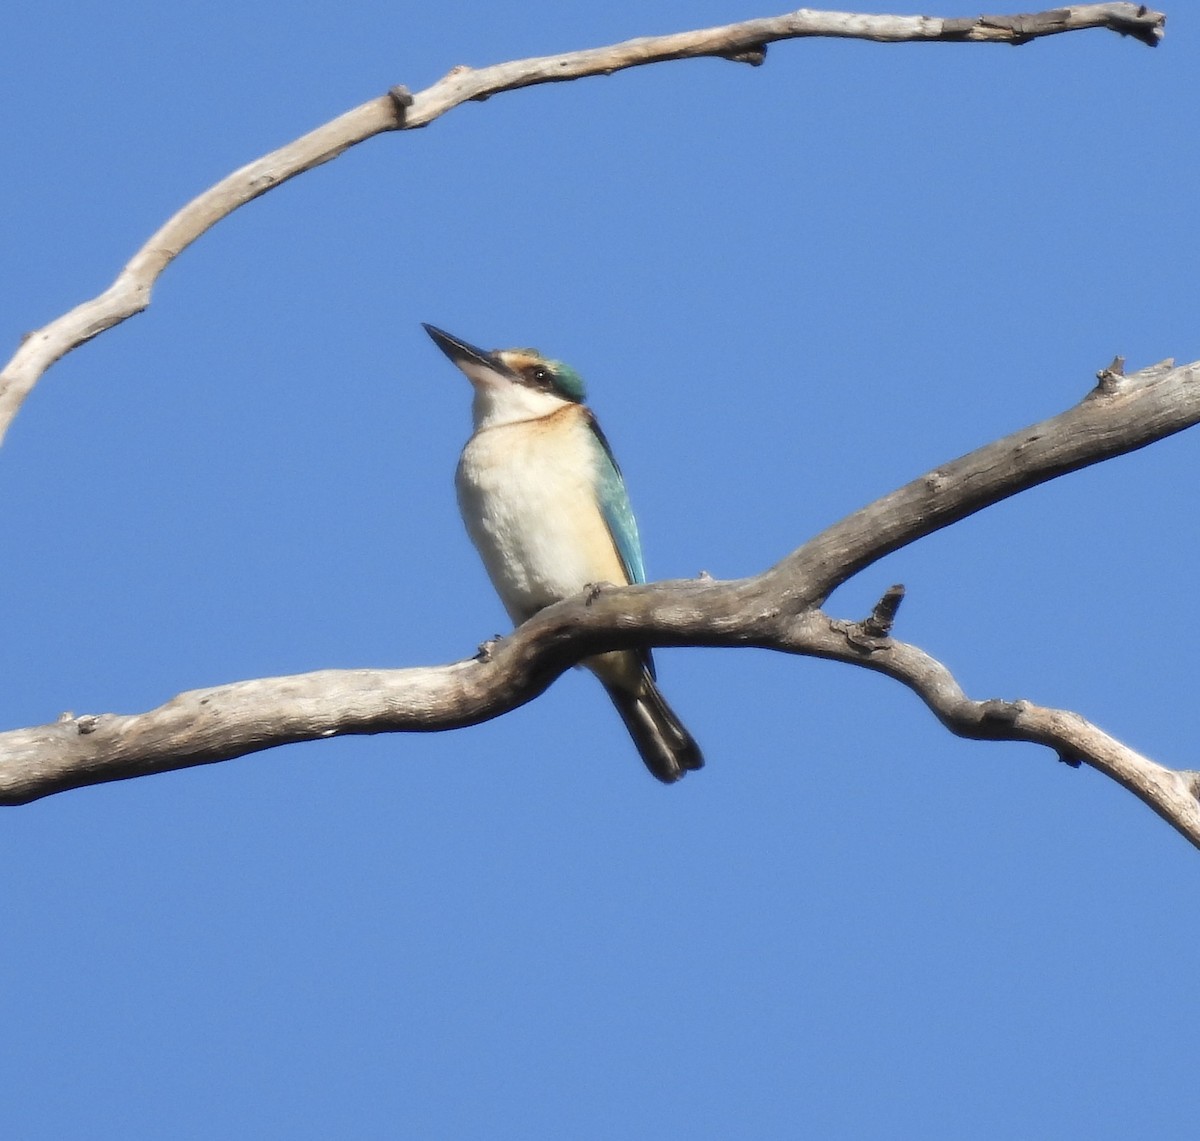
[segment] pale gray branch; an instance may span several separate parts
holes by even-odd
[[[921,650],[888,637],[903,592],[892,587],[865,623],[838,622],[816,608],[836,584],[888,553],[1038,483],[1141,447],[1200,422],[1200,362],[1178,367],[1166,362],[1128,376],[1112,368],[1101,371],[1098,385],[1074,408],[940,467],[833,525],[763,574],[738,581],[693,580],[611,589],[551,606],[471,661],[420,669],[333,671],[242,682],[180,695],[158,709],[138,715],[65,716],[53,724],[0,733],[0,803],[17,804],[79,786],[228,759],[286,743],[346,734],[444,730],[488,720],[532,699],[566,668],[592,652],[631,646],[752,646],[843,661],[881,672],[911,687],[955,734],[979,739],[1028,741],[1048,746],[1072,764],[1084,763],[1120,782],[1200,848],[1198,774],[1166,768],[1124,746],[1078,715],[1019,700],[971,701],[945,667]]]
[[[922,536],[949,525],[996,502],[1064,474],[1147,446],[1200,422],[1200,362],[1178,367],[1169,359],[1127,377],[1109,367],[1097,374],[1098,385],[1079,404],[1055,417],[1016,432],[930,472],[834,524],[768,572],[789,604],[796,607],[819,605],[838,586],[876,560]]]
[[[898,680],[918,694],[947,729],[964,738],[994,741],[1006,740],[1038,743],[1056,751],[1061,760],[1075,766],[1086,764],[1123,785],[1175,828],[1195,846],[1200,847],[1200,808],[1195,772],[1174,770],[1157,763],[1121,743],[1075,712],[1040,706],[1025,700],[973,700],[967,697],[948,668],[915,646],[885,638],[864,637],[858,624],[839,622],[818,611],[809,611],[797,626],[791,651],[863,666]]]
[[[1155,46],[1163,35],[1166,15],[1131,2],[1071,5],[1035,14],[965,18],[908,17],[800,10],[780,16],[662,36],[635,39],[606,47],[509,62],[479,69],[458,67],[426,90],[411,96],[402,87],[353,109],[313,131],[228,175],[169,219],[132,258],[108,289],[27,336],[0,375],[0,444],[26,397],[49,367],[68,352],[148,307],[157,277],[179,253],[232,211],[297,175],[336,157],[348,148],[384,132],[423,126],[464,102],[533,85],[608,74],[631,67],[677,59],[709,56],[761,64],[768,43],[797,38],[834,37],[890,42],[979,42],[1021,44],[1039,37],[1102,27]]]

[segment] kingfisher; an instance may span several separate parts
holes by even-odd
[[[547,358],[532,348],[484,351],[427,323],[423,326],[435,343],[466,376],[473,386],[473,432],[460,457],[455,478],[458,502],[467,530],[514,625],[519,625],[543,608],[600,583],[626,585],[646,582],[639,534],[624,482],[610,447],[592,411],[585,405],[585,384],[577,372],[562,361]],[[699,747],[660,694],[650,650],[607,651],[580,662],[597,676],[611,698],[651,775],[670,784],[704,764]]]

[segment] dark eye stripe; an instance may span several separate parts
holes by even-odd
[[[535,390],[555,394],[566,400],[582,404],[583,398],[582,385],[571,371],[567,369],[568,379],[564,379],[557,369],[548,365],[529,363],[518,367],[516,371],[522,383]]]

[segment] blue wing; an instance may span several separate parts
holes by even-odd
[[[622,476],[607,440],[594,416],[588,411],[588,423],[597,443],[598,470],[597,489],[600,508],[630,583],[637,584],[645,583],[646,578],[638,529]]]

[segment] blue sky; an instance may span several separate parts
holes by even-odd
[[[653,577],[754,574],[842,515],[943,461],[1077,402],[1116,352],[1131,365],[1196,357],[1197,16],[1179,4],[1159,51],[1097,31],[1014,48],[813,42],[773,45],[764,68],[698,60],[506,95],[463,107],[422,131],[377,138],[242,209],[169,267],[147,312],[60,361],[30,398],[0,454],[2,726],[39,724],[61,713],[145,710],[188,688],[312,668],[448,663],[507,626],[455,512],[451,473],[468,430],[469,389],[419,328],[427,320],[481,345],[533,344],[577,366],[626,472]],[[907,690],[860,670],[755,651],[673,650],[659,653],[662,687],[706,750],[707,769],[670,789],[648,778],[595,680],[574,671],[529,707],[469,731],[306,744],[203,769],[78,791],[5,812],[0,834],[0,1048],[11,1137],[1192,1137],[1197,1044],[1198,853],[1124,791],[1037,748],[951,739]],[[774,13],[722,3],[278,6],[216,2],[204,6],[29,4],[7,19],[0,199],[1,313],[8,343],[102,289],[167,215],[227,172],[399,82],[420,90],[448,70]],[[971,693],[1071,707],[1165,764],[1194,766],[1196,436],[1190,433],[1006,502],[872,566],[830,600],[831,612],[859,618],[892,581],[909,587],[896,632],[948,663]]]

